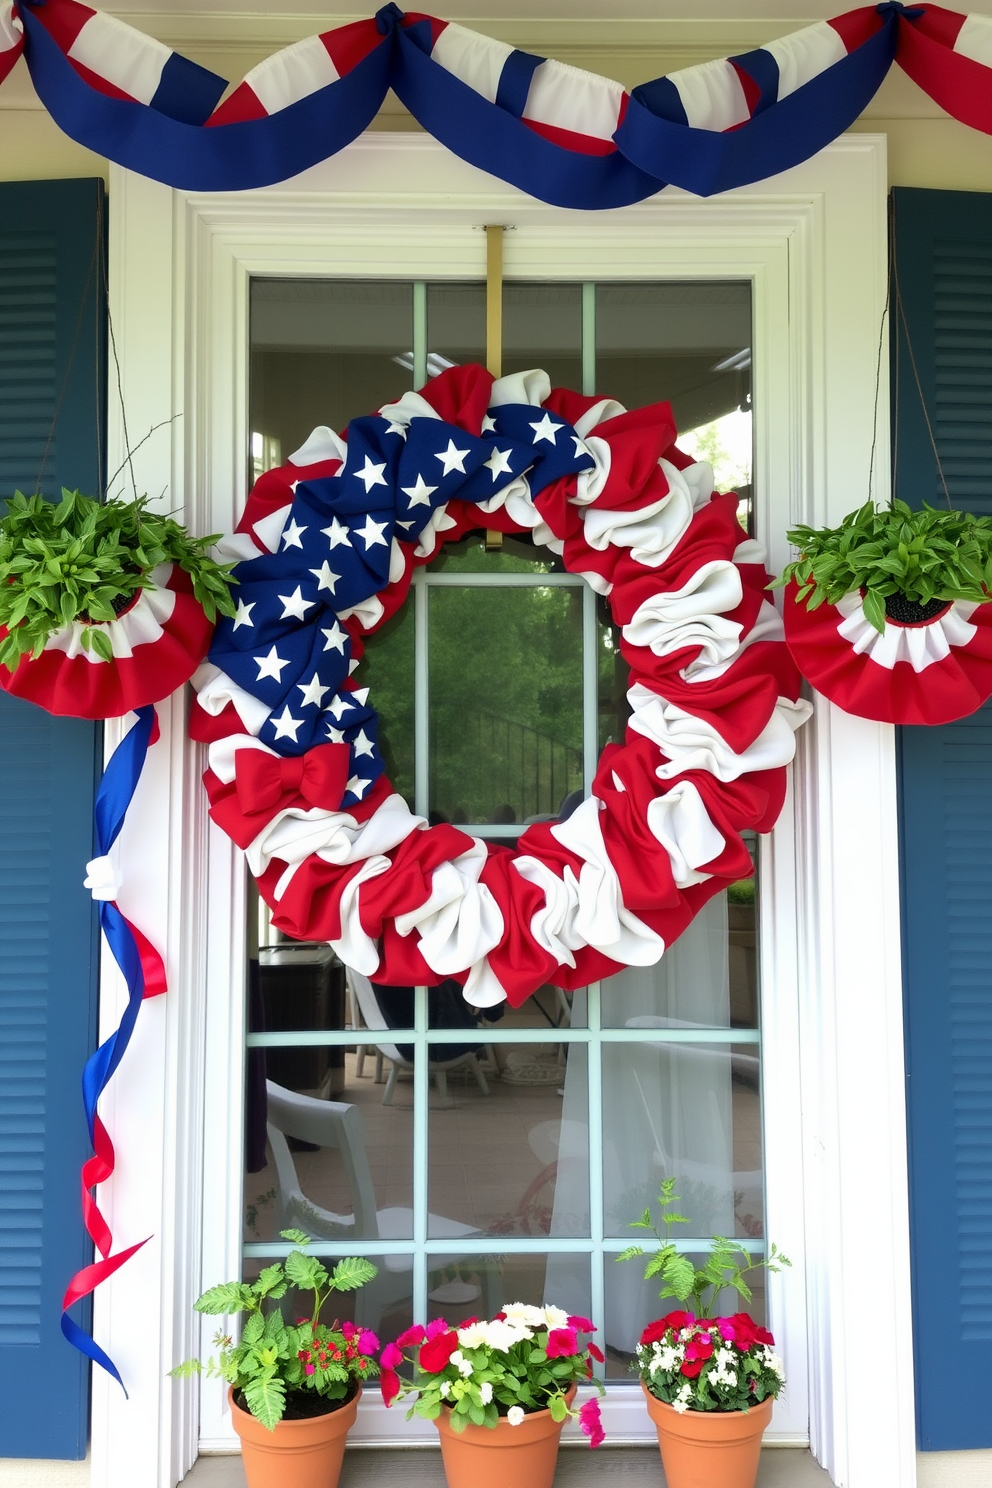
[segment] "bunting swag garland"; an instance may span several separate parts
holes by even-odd
[[[708,899],[753,869],[741,832],[770,830],[780,811],[796,730],[809,715],[777,612],[765,594],[764,552],[738,525],[736,496],[713,494],[711,469],[679,452],[669,404],[628,411],[614,401],[555,390],[539,370],[495,380],[479,366],[455,367],[373,416],[353,420],[344,439],[322,426],[286,465],[259,478],[226,555],[238,558],[238,615],[219,621],[209,658],[196,674],[190,733],[209,745],[205,780],[213,818],[244,851],[277,927],[296,938],[329,941],[345,963],[385,984],[430,984],[456,977],[473,1006],[522,1002],[544,982],[576,988],[631,965],[654,965]],[[631,671],[627,741],[604,750],[590,795],[566,820],[527,826],[515,853],[414,815],[386,778],[369,691],[357,677],[365,635],[383,625],[404,602],[416,567],[479,526],[529,536],[607,597]]]
[[[760,180],[800,163],[847,129],[870,102],[894,59],[952,118],[992,134],[992,19],[933,6],[886,3],[855,9],[740,55],[691,67],[626,91],[618,83],[512,47],[452,23],[387,4],[373,17],[298,42],[262,62],[225,98],[228,82],[122,22],[75,0],[0,0],[0,83],[23,52],[44,107],[69,136],[102,156],[175,188],[211,191],[246,189],[284,181],[344,148],[370,124],[391,87],[423,127],[460,157],[547,203],[571,208],[604,209],[640,201],[672,183],[701,197]]]

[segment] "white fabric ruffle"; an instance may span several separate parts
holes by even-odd
[[[83,646],[83,635],[97,629],[108,638],[115,660],[130,659],[138,646],[153,644],[159,640],[175,609],[176,594],[166,587],[172,573],[172,564],[166,563],[158,566],[149,574],[156,588],[139,590],[136,602],[126,613],[111,622],[86,625],[77,620],[50,635],[45,644],[45,651],[61,651],[70,659],[81,657],[94,664],[101,664],[104,660],[94,651]]]
[[[724,612],[736,609],[742,601],[743,591],[739,570],[730,560],[717,560],[700,566],[682,589],[655,593],[638,607],[630,622],[622,628],[623,638],[632,645],[648,648],[657,655],[662,656],[696,645],[701,648],[698,661],[716,666],[738,651],[742,625],[725,618]]]
[[[835,606],[843,618],[837,628],[839,634],[850,643],[855,654],[866,655],[878,665],[890,670],[899,662],[908,662],[916,673],[920,673],[948,656],[952,646],[966,646],[978,632],[969,621],[977,606],[974,602],[956,601],[943,613],[925,624],[906,626],[886,622],[883,633],[879,633],[866,618],[861,593],[853,592],[842,597]]]
[[[636,683],[627,694],[633,712],[628,725],[653,741],[667,760],[656,772],[660,779],[669,779],[691,770],[706,770],[725,783],[735,780],[742,774],[781,767],[791,762],[795,754],[795,732],[812,714],[812,705],[804,699],[793,702],[780,696],[770,719],[753,743],[741,754],[735,753],[713,726],[667,701],[641,683]]]

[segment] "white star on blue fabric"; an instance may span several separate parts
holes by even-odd
[[[369,514],[366,519],[365,528],[354,528],[356,535],[363,538],[367,552],[373,545],[380,544],[388,547],[388,543],[383,534],[388,524],[388,522],[376,523]]]
[[[282,533],[283,551],[292,546],[302,550],[301,537],[308,527],[298,525],[294,517]]]
[[[446,477],[453,469],[465,475],[464,458],[470,453],[469,449],[457,449],[453,440],[449,438],[447,449],[443,452],[436,453],[434,457],[441,461],[443,466],[443,473]]]
[[[402,492],[408,496],[411,507],[422,504],[429,506],[429,497],[439,488],[426,484],[422,474],[418,474],[414,486],[400,488]]]
[[[289,665],[289,660],[284,660],[279,657],[274,644],[266,656],[256,656],[252,658],[259,667],[257,681],[261,681],[267,678],[272,678],[277,682],[281,682],[281,670]]]
[[[344,733],[330,724],[327,724],[327,737],[329,742],[339,744],[345,742]]]
[[[343,656],[347,635],[336,620],[330,629],[322,629],[322,633],[325,638],[326,643],[323,651],[338,650]]]
[[[348,781],[346,787],[346,791],[354,795],[360,800],[363,798],[365,792],[371,783],[370,780],[362,779],[356,776],[352,776]]]
[[[367,756],[373,756],[374,750],[374,746],[373,741],[369,740],[364,730],[360,730],[353,742],[354,753],[356,757]]]
[[[491,471],[494,484],[501,473],[512,473],[511,466],[511,451],[502,451],[495,448],[489,459],[482,463]]]
[[[564,425],[553,423],[548,414],[545,414],[542,420],[538,423],[533,423],[529,425],[534,432],[534,443],[544,440],[554,445],[556,444],[556,434]]]
[[[312,705],[321,708],[323,696],[330,690],[330,687],[321,683],[318,675],[315,673],[308,684],[295,684],[302,694],[302,706]]]
[[[408,432],[407,426],[400,422],[394,420],[389,422],[384,433],[397,435],[406,440]]]
[[[291,717],[288,704],[279,718],[272,717],[271,721],[275,730],[275,739],[286,738],[291,738],[293,742],[297,743],[297,731],[302,726],[303,720],[296,720]]]
[[[251,612],[254,608],[257,602],[251,602],[247,603],[239,599],[237,612],[234,618],[233,629],[236,630],[242,626],[246,626],[250,628],[254,628],[254,623],[251,618]]]
[[[571,437],[575,446],[575,451],[576,457],[581,457],[590,454],[587,446],[581,438],[573,434]]]
[[[354,690],[351,696],[358,704],[364,705],[367,701],[370,689],[368,687],[360,688]]]
[[[307,610],[315,606],[315,602],[304,600],[302,594],[299,584],[291,596],[277,595],[284,608],[281,619],[293,618],[301,620],[305,620]]]
[[[489,432],[495,432],[496,428],[496,419],[487,413],[483,418],[482,423],[482,433]]]
[[[327,711],[332,714],[336,722],[340,721],[342,714],[353,706],[351,701],[337,695],[328,706]]]
[[[362,480],[367,494],[376,485],[388,486],[383,474],[386,467],[385,462],[374,464],[368,455],[365,456],[365,464],[362,470],[353,472],[355,478]]]
[[[333,595],[336,591],[336,583],[342,576],[332,571],[326,559],[320,569],[312,569],[308,570],[318,579],[318,592],[326,589]]]
[[[330,549],[334,550],[339,545],[351,546],[348,527],[340,523],[335,515],[330,526],[321,530],[322,534],[328,536]]]

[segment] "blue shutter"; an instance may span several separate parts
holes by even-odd
[[[992,1334],[992,702],[967,719],[939,728],[908,727],[898,730],[914,1309],[919,1447],[924,1451],[992,1447],[992,1375],[988,1363]],[[904,189],[894,192],[894,217],[899,281],[912,347],[953,505],[980,513],[992,513],[992,195]],[[903,332],[896,345],[895,439],[898,495],[912,504],[945,505]]]
[[[80,881],[93,846],[92,808],[100,755],[100,730],[90,723],[56,718],[0,692],[0,1323],[0,1457],[82,1458],[87,1440],[88,1371],[84,1360],[63,1339],[59,1325],[61,1295],[71,1275],[92,1258],[79,1215],[79,1167],[88,1154],[79,1075],[94,1044],[98,939],[92,904]],[[100,486],[104,387],[103,186],[98,180],[0,184],[0,503],[17,488],[33,493],[44,460],[43,493],[56,497],[63,483],[96,494]],[[56,406],[59,410],[55,436],[49,441]]]

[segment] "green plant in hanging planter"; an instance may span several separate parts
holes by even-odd
[[[156,587],[150,574],[161,564],[172,563],[188,573],[194,594],[209,620],[233,613],[231,565],[220,564],[207,553],[217,535],[195,538],[173,519],[149,508],[148,498],[98,500],[66,489],[58,505],[36,495],[29,498],[18,492],[11,498],[0,524],[0,623],[9,632],[0,642],[0,663],[12,672],[26,652],[39,657],[50,635],[77,620],[83,624],[82,645],[107,661],[113,656],[110,641],[99,626],[113,621],[131,602],[139,590]]]
[[[812,611],[826,602],[833,604],[849,593],[861,591],[865,617],[878,632],[883,632],[887,618],[906,622],[930,619],[943,605],[956,600],[982,603],[992,598],[992,519],[956,510],[941,511],[925,505],[919,511],[896,499],[890,507],[876,508],[871,501],[845,517],[839,527],[816,529],[801,525],[787,532],[789,541],[801,551],[770,587],[781,587],[792,581],[797,585],[796,601]]]

